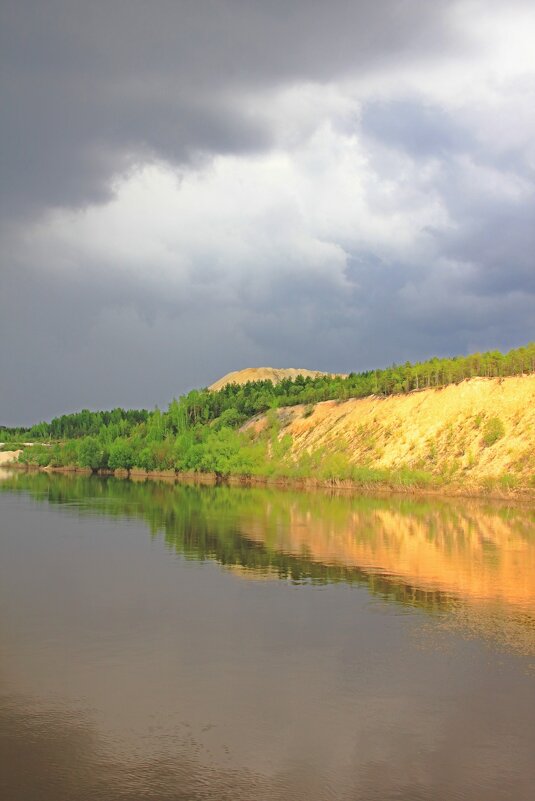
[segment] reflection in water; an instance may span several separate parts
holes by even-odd
[[[79,512],[145,520],[153,536],[163,532],[166,544],[178,553],[197,560],[214,559],[247,578],[276,577],[299,581],[364,583],[373,594],[426,610],[448,609],[454,618],[471,628],[486,629],[489,635],[503,635],[509,644],[535,653],[535,514],[532,509],[476,502],[338,495],[322,493],[302,493],[250,488],[202,487],[74,476],[11,473],[9,480],[0,485],[5,490],[27,491],[35,498]]]
[[[529,666],[535,652],[535,535],[533,513],[528,509],[452,501],[371,498],[219,487],[212,488],[22,473],[2,477],[0,499],[0,797],[16,801],[139,799],[256,799],[384,801],[390,799],[528,801],[535,781],[535,695]]]

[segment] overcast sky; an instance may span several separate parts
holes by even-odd
[[[1,174],[0,183],[0,424],[25,424],[82,408],[155,407],[195,386],[204,386],[231,370],[249,366],[302,367],[332,371],[358,370],[432,356],[517,346],[534,338],[535,244],[535,6],[531,0],[269,0],[2,0],[0,7]]]

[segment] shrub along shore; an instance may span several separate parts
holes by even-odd
[[[398,471],[361,469],[354,472],[351,478],[321,478],[317,476],[296,476],[282,475],[260,476],[231,474],[224,476],[214,472],[163,470],[145,470],[138,468],[112,470],[103,468],[95,470],[77,465],[40,467],[34,464],[16,461],[2,467],[18,471],[83,476],[95,476],[105,478],[114,478],[138,482],[157,481],[172,484],[189,484],[205,486],[268,487],[279,489],[310,490],[327,490],[345,493],[365,493],[379,496],[392,494],[401,495],[477,498],[512,501],[532,504],[535,499],[535,488],[510,483],[508,478],[489,476],[480,483],[473,484],[456,481],[421,471],[402,470]]]

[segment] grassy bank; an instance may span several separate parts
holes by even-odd
[[[239,487],[272,487],[281,489],[312,490],[319,489],[352,493],[391,494],[426,496],[481,498],[529,503],[535,502],[535,489],[530,486],[522,486],[511,482],[509,476],[488,476],[478,483],[453,482],[448,478],[408,469],[398,471],[376,470],[356,467],[348,471],[344,477],[330,476],[323,470],[314,475],[287,471],[273,471],[269,474],[228,474],[224,475],[211,471],[146,470],[138,468],[112,470],[108,468],[93,469],[77,465],[57,466],[39,466],[34,461],[17,461],[2,466],[17,471],[52,473],[86,476],[96,475],[136,481],[156,481],[213,486],[221,484]]]

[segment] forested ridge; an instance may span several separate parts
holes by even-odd
[[[282,434],[274,410],[299,404],[305,405],[305,415],[311,413],[316,403],[328,400],[342,401],[373,396],[389,396],[442,387],[476,377],[499,378],[535,372],[535,342],[503,354],[497,351],[410,363],[341,376],[298,377],[285,379],[276,384],[268,380],[250,382],[243,385],[228,384],[218,391],[194,390],[170,403],[166,411],[127,410],[121,409],[93,412],[88,410],[60,416],[27,429],[1,429],[0,436],[6,443],[26,440],[43,444],[24,449],[20,459],[30,464],[60,466],[75,465],[97,469],[189,470],[221,474],[260,475],[289,469],[287,456],[290,444]],[[267,412],[269,424],[263,436],[254,438],[251,432],[240,432],[240,426],[256,415]]]

